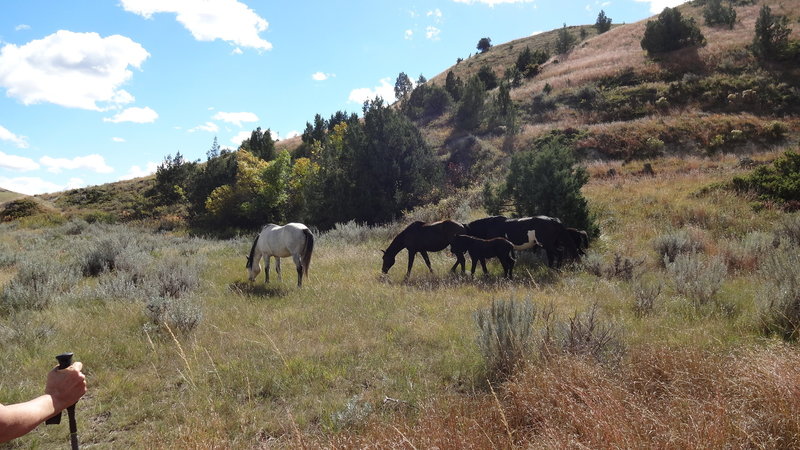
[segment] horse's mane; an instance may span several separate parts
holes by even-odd
[[[252,268],[253,261],[255,249],[260,235],[257,235],[255,239],[251,248],[246,267],[248,269]]]

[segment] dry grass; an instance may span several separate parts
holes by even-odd
[[[775,345],[725,354],[711,353],[694,349],[640,348],[633,351],[628,362],[622,366],[610,368],[583,358],[558,357],[542,365],[532,366],[501,387],[497,395],[494,391],[475,393],[471,396],[439,399],[419,412],[414,421],[399,419],[387,426],[386,422],[373,423],[357,435],[346,434],[319,441],[324,446],[359,448],[372,444],[378,448],[510,448],[515,447],[538,448],[789,448],[800,446],[800,356],[795,348]]]

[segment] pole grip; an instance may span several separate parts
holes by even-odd
[[[65,369],[71,365],[72,361],[73,353],[71,352],[68,352],[57,355],[56,358],[59,364],[58,367],[59,370]],[[60,424],[62,415],[60,411],[59,413],[50,418],[48,418],[45,422],[47,425]]]

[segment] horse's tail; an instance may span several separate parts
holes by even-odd
[[[302,257],[302,264],[304,273],[307,278],[308,276],[308,271],[311,261],[312,254],[314,246],[314,237],[310,230],[306,228],[303,231],[305,235],[305,246],[304,251]]]

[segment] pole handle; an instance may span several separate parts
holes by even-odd
[[[72,361],[73,353],[71,352],[68,352],[57,355],[56,358],[59,364],[58,367],[59,370],[65,369],[71,365]],[[47,425],[60,424],[62,415],[61,411],[59,413],[50,418],[48,418],[45,422]]]

